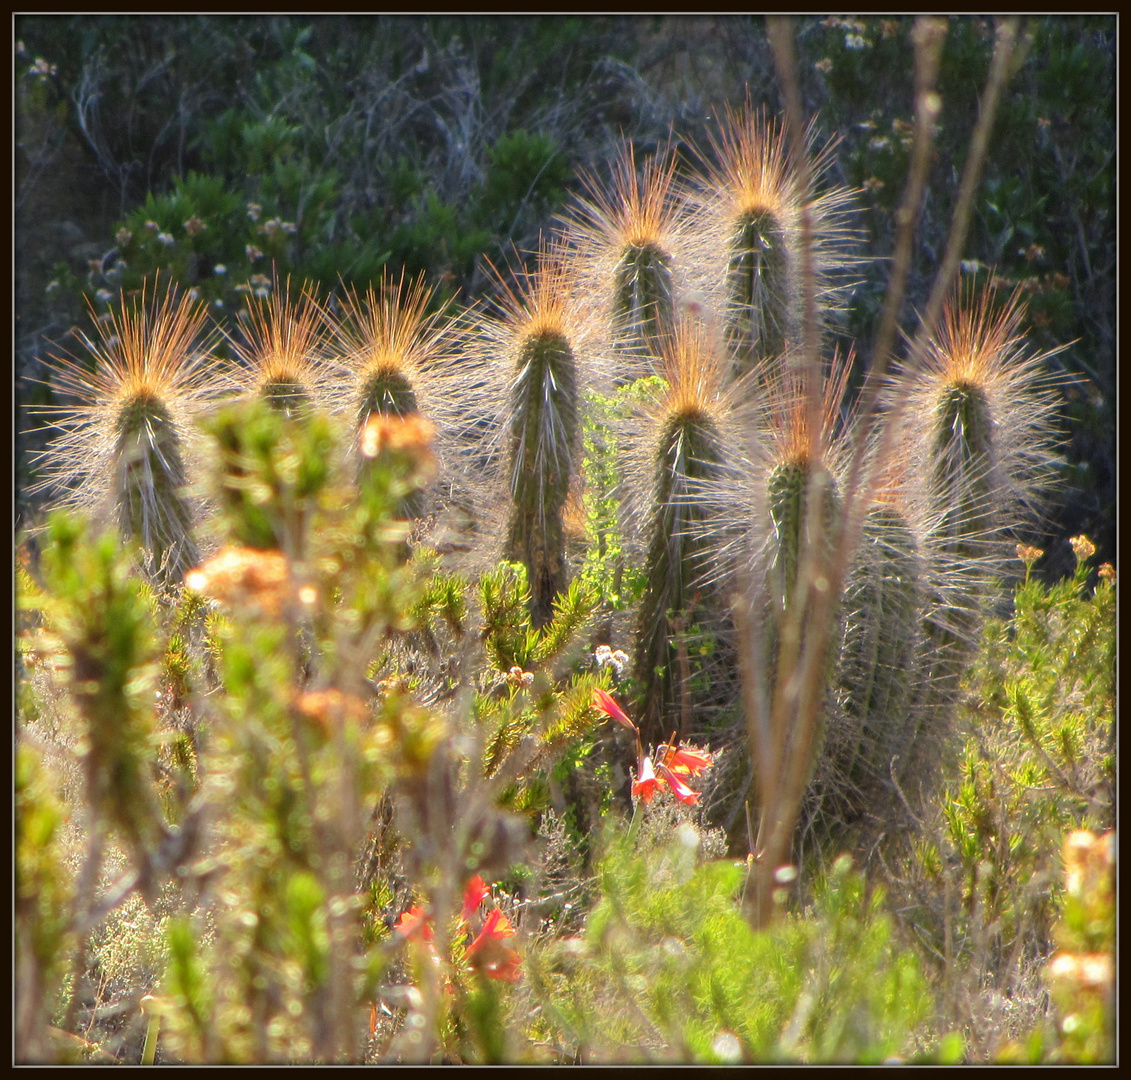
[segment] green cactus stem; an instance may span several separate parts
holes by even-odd
[[[657,243],[630,244],[625,248],[614,272],[613,318],[624,345],[642,349],[657,357],[674,326],[674,287],[671,255]]]
[[[376,371],[366,379],[361,389],[360,404],[357,413],[357,424],[362,425],[371,414],[376,412],[390,415],[405,416],[419,411],[417,396],[409,379],[401,371]]]
[[[787,460],[774,467],[768,480],[768,504],[776,541],[769,570],[769,584],[774,613],[768,632],[769,671],[777,671],[782,625],[785,619],[799,617],[801,627],[806,625],[806,613],[793,611],[794,605],[808,603],[808,590],[798,591],[798,577],[804,553],[813,551],[814,539],[810,534],[809,503],[814,487],[819,488],[822,501],[820,536],[826,567],[831,560],[833,536],[840,518],[841,500],[835,480],[824,466],[807,461]],[[827,659],[816,670],[821,671],[826,691],[831,688],[835,661],[841,639],[839,626],[828,638]],[[811,750],[810,775],[824,744],[826,712],[822,707]]]
[[[152,395],[137,396],[122,406],[117,418],[118,435],[115,450],[116,471],[115,494],[120,529],[124,536],[137,539],[143,547],[152,572],[164,581],[179,581],[185,570],[199,560],[199,552],[192,535],[192,509],[184,494],[186,483],[182,436],[165,405]]]
[[[265,383],[260,391],[261,398],[274,409],[289,419],[297,419],[304,415],[309,408],[310,400],[308,390],[298,381],[276,380]]]
[[[568,340],[559,332],[545,331],[529,335],[522,346],[511,396],[511,420],[510,483],[512,507],[507,529],[506,557],[522,563],[527,569],[531,598],[531,617],[535,627],[544,626],[552,618],[553,602],[566,581],[563,514],[574,469],[574,457],[580,430],[576,361]]]
[[[818,483],[822,485],[824,496],[821,535],[826,552],[831,550],[832,533],[839,518],[840,499],[834,479],[822,466],[818,472],[807,462],[787,461],[773,467],[768,482],[768,503],[776,537],[772,567],[773,593],[779,607],[784,610],[790,603],[795,589],[801,554],[811,545],[807,518],[809,492]]]
[[[755,210],[744,215],[736,223],[728,265],[728,337],[736,355],[735,376],[745,373],[759,359],[780,354],[785,348],[789,307],[788,260],[785,232],[775,214],[766,210]]]
[[[866,799],[889,776],[892,758],[902,758],[916,730],[912,703],[919,675],[921,633],[919,626],[924,604],[923,572],[918,542],[904,515],[890,505],[878,505],[865,518],[861,547],[846,584],[843,607],[847,614],[845,632],[838,665],[838,676],[843,695],[843,731],[837,733],[837,759],[832,768],[846,791],[860,793]]]
[[[640,732],[648,740],[656,742],[675,729],[684,737],[692,686],[707,660],[697,654],[692,660],[688,637],[695,626],[708,635],[719,630],[720,610],[712,589],[703,583],[706,551],[701,529],[707,512],[700,485],[718,479],[722,470],[723,450],[716,422],[705,412],[690,410],[671,414],[662,425],[655,455],[655,482],[645,571],[647,586],[640,610],[636,676],[642,687]]]
[[[980,622],[979,608],[988,586],[984,559],[991,554],[997,521],[994,506],[997,493],[994,446],[994,426],[986,393],[978,384],[957,381],[943,388],[934,417],[929,461],[928,492],[937,521],[936,544],[942,583],[945,590],[940,616],[926,622],[925,631],[936,652],[936,677],[956,689],[967,660],[973,651]]]

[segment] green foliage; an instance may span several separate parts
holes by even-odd
[[[44,585],[52,597],[46,614],[69,656],[69,686],[83,723],[87,744],[85,767],[90,801],[102,821],[113,824],[126,842],[140,871],[145,871],[166,828],[154,792],[151,761],[154,722],[152,698],[156,652],[153,628],[152,594],[140,579],[130,573],[136,563],[133,551],[123,552],[113,534],[88,535],[86,523],[61,511],[51,517],[43,563]]]
[[[619,487],[620,483],[618,425],[640,404],[661,394],[666,385],[660,377],[652,375],[633,380],[606,396],[590,389],[584,394],[582,477],[587,539],[585,558],[580,574],[582,581],[597,589],[604,603],[613,611],[624,610],[640,598],[646,585],[646,576],[642,570],[627,564],[620,515]]]
[[[546,209],[553,209],[565,200],[565,185],[573,178],[568,161],[548,135],[529,132],[521,128],[499,138],[487,152],[488,165],[483,187],[481,216],[488,221],[498,221],[501,225],[512,224],[502,219],[506,215],[517,216],[531,203],[538,219],[544,218]]]
[[[74,894],[74,883],[60,842],[65,810],[52,789],[54,778],[37,751],[23,744],[17,748],[15,766],[15,932],[19,950],[32,956],[21,961],[21,971],[35,980],[19,986],[18,1023],[23,1039],[35,1039],[37,1030],[53,1013],[62,983],[63,969],[73,944],[71,917]]]
[[[930,927],[935,951],[952,968],[948,980],[967,970],[996,987],[1009,987],[1049,953],[1058,919],[1072,920],[1075,903],[1066,899],[1059,884],[1058,853],[1067,833],[1077,829],[1101,830],[1112,825],[1114,806],[1114,735],[1115,585],[1105,578],[1090,592],[1088,559],[1080,558],[1075,576],[1049,587],[1031,577],[1016,589],[1014,614],[1009,621],[991,620],[985,627],[982,647],[970,672],[964,717],[968,732],[957,767],[959,779],[945,787],[942,805],[942,832],[919,842],[912,876],[921,875],[923,888],[954,890],[956,909],[923,917],[936,904],[920,892],[915,922]],[[1034,1034],[1037,1060],[1054,1053],[1058,1038]]]
[[[868,515],[861,553],[847,552],[844,648],[834,625],[820,699],[847,734],[838,765],[862,815],[882,816],[898,756],[959,697],[958,675],[971,668],[960,760],[937,763],[951,783],[893,887],[912,891],[893,902],[819,849],[795,891],[779,876],[772,927],[752,928],[749,891],[765,866],[712,858],[726,842],[684,808],[637,801],[634,823],[597,858],[601,833],[646,765],[632,721],[598,727],[593,692],[610,681],[586,634],[594,618],[637,608],[637,677],[620,694],[664,680],[684,735],[717,734],[703,702],[732,718],[758,693],[789,690],[792,672],[746,671],[748,696],[714,674],[730,661],[701,560],[714,523],[696,497],[725,478],[715,417],[667,416],[646,478],[621,467],[626,420],[672,387],[652,375],[605,394],[579,394],[585,356],[555,330],[528,338],[504,428],[514,508],[504,542],[511,562],[455,573],[429,544],[432,452],[423,439],[391,440],[360,468],[344,425],[316,410],[224,403],[205,423],[213,506],[183,585],[179,566],[157,596],[142,582],[136,552],[74,517],[54,516],[18,572],[23,637],[17,782],[17,928],[20,1044],[49,1060],[48,1021],[99,1035],[98,1052],[136,1057],[143,1020],[117,1035],[99,1011],[105,982],[153,982],[143,1061],[181,1061],[688,1061],[702,1064],[976,1059],[1105,1060],[1114,1007],[1087,979],[1057,983],[1051,942],[1076,958],[1106,955],[1115,934],[1111,889],[1059,890],[1055,854],[1067,830],[1110,826],[1114,799],[1114,571],[1089,593],[1085,555],[1069,582],[1021,586],[1010,623],[990,621],[975,655],[996,486],[997,429],[977,386],[952,386],[935,419],[932,577],[910,520],[888,508]],[[239,339],[242,307],[290,273],[334,290],[375,276],[389,260],[440,279],[435,301],[478,287],[480,256],[533,233],[559,207],[576,173],[580,121],[563,121],[575,54],[589,83],[623,81],[622,101],[585,110],[585,123],[612,132],[637,92],[579,21],[435,21],[411,35],[401,23],[290,18],[129,22],[76,17],[57,29],[25,19],[78,86],[73,117],[46,60],[18,76],[19,122],[48,149],[70,122],[120,192],[114,257],[58,269],[54,292],[83,288],[101,311],[160,272],[194,291]],[[1111,79],[1103,27],[1077,43],[1048,19],[1033,25],[1028,89],[1002,104],[1018,168],[992,172],[975,208],[975,257],[1026,279],[1035,337],[1078,325],[1068,296],[1104,279],[1087,246],[1110,217],[1109,110],[1093,86]],[[885,237],[907,165],[911,126],[887,101],[910,101],[908,25],[904,21],[827,19],[800,36],[808,93],[835,94],[824,120],[846,131],[842,168],[870,192],[872,232]],[[762,556],[768,558],[768,661],[775,660],[790,618],[805,632],[811,596],[796,587],[812,551],[809,464],[769,461]],[[799,313],[774,306],[784,292],[786,226],[746,219],[737,249],[710,268],[751,354],[776,353]],[[988,23],[953,22],[943,66],[939,169],[958,169],[989,53]],[[638,244],[615,273],[621,312],[658,354],[679,294],[669,253]],[[1005,1047],[987,1044],[956,1002],[1017,993],[1043,963],[1059,1016]],[[158,411],[134,410],[119,429],[126,464],[177,457]],[[820,466],[821,533],[830,544],[841,516],[839,456]],[[480,873],[513,924],[492,938],[465,898]],[[627,565],[631,522],[618,508],[633,485],[648,509],[642,568]],[[584,556],[566,548],[568,504],[580,475],[588,535]],[[741,418],[757,442],[796,401],[791,397]],[[874,259],[864,271],[851,329],[877,310]],[[47,769],[40,745],[84,771],[85,791]],[[928,648],[923,609],[943,596],[943,631]],[[1082,129],[1081,169],[1063,167],[1066,128]],[[947,185],[932,187],[932,215],[949,217]],[[1073,276],[1035,273],[1052,250]],[[716,754],[747,770],[738,736]],[[681,299],[711,319],[716,296]],[[166,502],[190,479],[178,460]],[[122,532],[145,535],[144,521],[126,513]],[[122,843],[132,869],[107,884],[117,865]],[[933,988],[920,966],[942,957]],[[145,901],[144,932],[126,932]]]
[[[985,647],[971,673],[970,691],[976,704],[969,718],[976,734],[967,740],[962,761],[962,784],[944,805],[950,842],[961,857],[964,898],[984,906],[985,920],[1001,934],[1000,956],[1006,957],[1022,933],[1034,935],[1027,948],[1042,951],[1050,928],[1052,881],[1039,890],[1042,873],[1047,880],[1049,859],[1071,828],[1097,828],[1111,823],[1114,804],[1114,586],[1103,580],[1090,597],[1085,594],[1088,566],[1082,559],[1073,578],[1047,588],[1032,579],[1016,591],[1013,623],[992,622],[985,631]]]
[[[674,1060],[697,1063],[882,1061],[911,1049],[911,1032],[930,1011],[932,1001],[914,955],[892,943],[890,918],[881,913],[879,894],[865,900],[863,880],[841,861],[818,893],[812,908],[763,933],[752,931],[737,902],[746,876],[745,864],[697,859],[698,832],[686,823],[651,849],[635,851],[628,837],[614,838],[599,868],[602,898],[590,914],[583,938],[548,943],[530,956],[530,971],[558,1052],[588,1060],[636,1062]]]

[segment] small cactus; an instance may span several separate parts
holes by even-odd
[[[373,412],[400,415],[427,409],[423,399],[427,397],[427,384],[435,381],[433,370],[449,337],[449,327],[443,322],[443,311],[427,312],[435,291],[420,278],[407,283],[403,274],[396,284],[383,274],[379,291],[370,286],[361,298],[353,288],[346,289],[342,304],[343,320],[334,326],[339,338],[340,359],[347,372],[348,410],[359,429]]]
[[[246,313],[241,313],[242,333],[240,338],[229,335],[234,350],[245,366],[228,372],[233,386],[243,392],[260,398],[288,418],[297,418],[306,414],[323,390],[327,368],[323,353],[327,333],[317,302],[306,286],[297,300],[291,300],[289,279],[281,285],[277,281],[268,299],[249,298]]]
[[[955,297],[945,310],[942,328],[927,349],[921,369],[909,369],[898,376],[895,391],[906,398],[908,414],[923,418],[916,428],[916,472],[933,519],[929,532],[933,612],[923,626],[933,649],[933,681],[952,695],[974,647],[981,620],[981,609],[1010,552],[1005,530],[1034,508],[1037,490],[1050,478],[1049,422],[1055,404],[1039,366],[1046,356],[1026,356],[1020,326],[1023,309],[1017,292],[995,314],[993,293],[986,293],[975,303],[970,295]]]
[[[844,224],[851,193],[843,187],[833,187],[819,196],[803,189],[790,165],[782,129],[748,104],[742,112],[727,108],[721,132],[710,139],[717,162],[699,182],[696,215],[702,231],[716,237],[715,243],[726,252],[725,277],[727,339],[734,352],[735,374],[742,375],[766,358],[779,356],[801,340],[802,209],[807,209],[811,222],[810,249],[818,299],[827,310],[835,296],[834,275],[850,263],[843,246],[849,234]],[[811,172],[818,176],[830,163],[834,141],[813,157]]]
[[[373,415],[403,417],[421,414],[431,419],[445,406],[440,370],[446,365],[451,326],[443,321],[443,311],[427,312],[433,293],[421,277],[407,284],[403,274],[395,286],[383,274],[379,293],[370,285],[362,300],[354,289],[347,289],[343,301],[344,319],[330,326],[337,336],[338,353],[346,376],[341,394],[360,443],[365,425]],[[402,502],[399,516],[417,517],[424,508],[424,490],[416,490]]]

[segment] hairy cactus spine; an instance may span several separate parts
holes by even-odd
[[[370,285],[362,299],[353,288],[345,290],[342,322],[330,324],[336,335],[345,378],[341,401],[358,435],[372,415],[407,417],[420,412],[432,418],[440,407],[437,369],[443,362],[450,326],[444,322],[444,311],[427,312],[434,290],[426,285],[422,276],[408,284],[403,273],[395,285],[383,274],[379,293]],[[399,516],[416,517],[423,509],[425,492],[420,488],[401,501]]]
[[[442,311],[427,312],[434,292],[421,277],[407,283],[403,273],[396,284],[383,274],[379,291],[370,285],[362,298],[353,288],[346,289],[342,304],[343,321],[335,327],[340,338],[342,361],[348,372],[348,400],[345,404],[358,428],[375,412],[403,416],[423,409],[430,369],[444,345],[447,334]]]
[[[1052,420],[1056,404],[1043,362],[1050,354],[1028,355],[1020,326],[1024,311],[1018,292],[1001,303],[989,291],[978,298],[965,289],[955,294],[947,305],[941,325],[918,364],[908,364],[893,377],[891,401],[904,409],[910,439],[909,476],[926,511],[921,534],[925,613],[921,620],[919,676],[912,703],[911,730],[905,742],[903,774],[929,791],[937,774],[937,751],[952,723],[964,671],[976,648],[983,607],[1003,573],[1007,530],[1020,526],[1038,509],[1039,492],[1052,477]]]
[[[633,145],[626,143],[613,167],[612,183],[607,190],[594,177],[586,177],[588,193],[565,219],[566,234],[587,277],[594,305],[608,312],[609,328],[615,347],[622,355],[658,359],[674,327],[679,290],[688,288],[692,268],[702,264],[704,252],[694,233],[688,230],[682,189],[676,179],[676,159],[670,152],[649,158],[638,171]]]
[[[696,215],[704,231],[718,238],[716,242],[726,252],[725,275],[727,341],[734,353],[735,375],[745,374],[765,358],[777,356],[800,341],[801,303],[801,209],[809,210],[817,292],[823,306],[829,306],[834,290],[831,274],[849,262],[842,250],[848,234],[842,223],[851,198],[848,189],[832,188],[818,197],[803,189],[789,164],[784,133],[761,112],[755,112],[748,103],[742,112],[727,108],[720,133],[709,137],[717,162],[700,182]],[[818,176],[831,161],[832,142],[813,158],[810,175]]]
[[[246,312],[241,312],[242,340],[229,335],[234,351],[245,366],[230,372],[231,381],[238,390],[260,398],[288,418],[298,418],[306,414],[323,391],[327,369],[322,352],[327,334],[324,319],[309,286],[304,286],[298,300],[292,300],[289,279],[282,283],[275,282],[270,297],[250,298]]]
[[[194,438],[193,421],[211,391],[208,384],[209,342],[200,340],[207,314],[199,304],[170,290],[161,301],[125,303],[97,323],[98,341],[82,335],[84,345],[96,362],[93,371],[72,358],[54,356],[50,365],[60,390],[75,397],[80,404],[46,409],[63,433],[44,454],[48,475],[42,485],[71,489],[64,500],[80,507],[109,506],[123,536],[136,539],[142,546],[148,571],[162,582],[176,582],[200,556],[192,529],[197,510],[187,489],[186,458]]]
[[[918,537],[904,513],[893,503],[879,503],[867,513],[857,557],[846,584],[843,606],[846,613],[846,627],[838,663],[838,678],[844,694],[844,737],[837,739],[835,771],[853,809],[860,811],[890,775],[893,759],[902,758],[915,731],[913,699],[919,677],[924,589],[922,559]]]
[[[923,627],[935,651],[935,680],[955,691],[981,623],[981,607],[1000,571],[1006,553],[1005,532],[1033,510],[1037,486],[1048,480],[1052,456],[1049,448],[1050,424],[1054,404],[1039,365],[1046,356],[1026,356],[1020,326],[1023,310],[1018,292],[996,309],[993,295],[987,292],[975,303],[958,296],[947,306],[940,331],[931,343],[910,395],[909,410],[928,418],[920,435],[920,476],[933,520],[930,534],[936,614]]]

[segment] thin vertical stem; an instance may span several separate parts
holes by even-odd
[[[822,467],[821,387],[810,220],[807,202],[809,176],[791,19],[770,18],[768,32],[786,110],[786,128],[803,195],[801,217],[803,317],[800,363],[808,424],[810,458],[806,518],[807,540],[781,630],[768,729],[752,677],[764,670],[752,653],[745,658],[746,706],[756,712],[748,719],[763,817],[748,910],[755,925],[764,925],[772,916],[773,872],[786,859],[807,781],[825,682],[820,676],[850,555],[862,524],[866,501],[861,480],[872,432],[880,420],[878,397],[893,343],[910,266],[914,228],[925,187],[935,119],[942,105],[935,87],[946,25],[939,20],[920,19],[915,28],[917,128],[911,170],[898,218],[895,263],[867,385],[867,423],[859,429],[842,514],[831,553],[826,553],[822,538],[823,485],[829,482]],[[930,337],[957,268],[998,99],[1008,73],[1019,20],[1013,18],[1000,23],[994,55],[960,189],[943,262],[910,354],[916,357]],[[896,417],[888,414],[880,454],[890,453]],[[749,613],[743,615],[744,652],[751,653]]]

